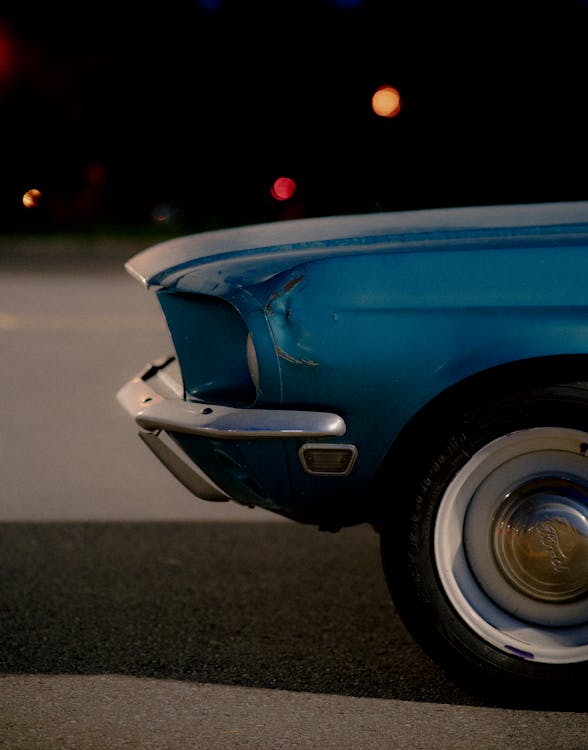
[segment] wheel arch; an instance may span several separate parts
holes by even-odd
[[[535,357],[501,364],[473,374],[450,386],[424,405],[403,427],[388,450],[376,475],[372,497],[385,499],[376,503],[374,521],[376,528],[383,520],[390,505],[383,484],[390,481],[391,471],[398,482],[399,497],[402,493],[404,472],[403,467],[413,465],[418,476],[418,464],[425,461],[449,432],[453,431],[466,414],[484,403],[553,384],[571,382],[588,382],[588,355],[555,355]],[[415,476],[415,471],[410,471],[411,476]],[[395,503],[395,513],[399,509]]]

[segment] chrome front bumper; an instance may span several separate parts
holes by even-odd
[[[310,439],[339,437],[346,432],[345,420],[335,414],[320,412],[229,407],[184,400],[182,387],[171,372],[177,365],[173,356],[150,364],[118,391],[117,398],[121,405],[146,432],[139,432],[140,437],[172,474],[195,495],[206,500],[223,501],[231,498],[184,455],[178,455],[177,447],[169,444],[161,433],[183,433],[218,439]]]
[[[331,413],[295,410],[238,408],[187,401],[182,398],[182,388],[165,372],[175,360],[171,358],[151,364],[123,387],[116,395],[120,403],[134,418],[138,425],[149,431],[164,430],[170,432],[193,434],[212,438],[241,439],[288,438],[311,439],[342,436],[346,430],[345,422],[340,416]]]

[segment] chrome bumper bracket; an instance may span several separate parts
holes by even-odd
[[[232,499],[224,492],[194,464],[190,465],[177,454],[171,447],[166,444],[158,434],[150,432],[139,432],[139,437],[170,472],[181,484],[200,499],[216,502],[225,502]]]

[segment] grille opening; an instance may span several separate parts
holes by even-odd
[[[252,343],[248,344],[249,331],[237,310],[229,303],[222,299],[200,294],[164,290],[158,291],[158,298],[165,316],[180,366],[187,398],[198,401],[211,402],[225,405],[246,406],[253,404],[257,396],[257,388],[253,378],[255,372],[252,366]]]

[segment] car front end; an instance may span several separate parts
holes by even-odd
[[[316,383],[317,372],[328,363],[327,346],[321,354],[321,364],[304,354],[304,337],[317,327],[312,301],[304,297],[304,313],[292,313],[305,284],[306,270],[300,251],[276,250],[269,239],[260,239],[264,250],[242,249],[244,231],[227,230],[200,236],[207,246],[199,252],[182,238],[152,248],[131,259],[126,266],[128,272],[147,287],[154,288],[171,336],[173,353],[150,363],[119,390],[118,400],[141,428],[140,437],[172,474],[199,498],[214,501],[230,500],[267,509],[300,521],[331,529],[363,520],[362,511],[353,501],[365,479],[358,469],[358,448],[350,439],[344,414],[345,398],[337,399],[335,381],[324,391]],[[224,251],[238,238],[240,249],[234,253]],[[222,242],[222,251],[210,252],[216,241]]]

